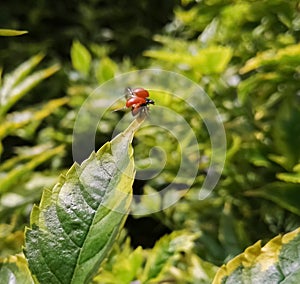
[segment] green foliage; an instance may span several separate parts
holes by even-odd
[[[63,150],[62,146],[52,149],[48,149],[48,151],[47,152],[43,152],[36,155],[30,157],[30,161],[23,164],[22,163],[18,163],[18,167],[17,168],[13,168],[9,167],[9,172],[4,177],[0,179],[1,185],[0,194],[2,194],[8,191],[19,182],[20,178],[21,178],[27,175],[33,171],[37,166],[53,157],[54,156],[58,154]],[[24,158],[20,156],[18,160]],[[7,164],[5,164],[4,169],[5,167]]]
[[[161,277],[163,269],[170,272],[171,265],[177,257],[178,259],[180,252],[188,252],[193,245],[193,240],[195,240],[195,235],[187,235],[174,232],[173,235],[167,236],[161,239],[157,242],[147,260],[143,274],[142,279],[142,283],[153,283],[163,281],[163,278]]]
[[[25,254],[28,260],[30,268],[34,276],[42,283],[46,282],[55,283],[87,283],[95,273],[111,248],[123,224],[130,205],[132,185],[134,174],[134,167],[132,155],[131,143],[135,129],[139,125],[135,121],[127,130],[103,146],[97,153],[93,153],[81,166],[74,164],[66,174],[51,190],[44,191],[39,207],[34,207],[31,214],[30,228],[26,230],[25,249]]]
[[[165,45],[164,50],[151,50],[144,52],[144,55],[155,59],[161,63],[163,62],[168,69],[182,72],[193,79],[198,81],[203,75],[210,75],[223,73],[232,57],[232,52],[230,48],[219,46],[200,47],[197,43],[191,45],[187,42],[184,42],[180,40],[172,40],[164,37],[156,36],[156,41]],[[185,51],[190,50],[190,53]]]
[[[176,19],[169,35],[154,37],[162,46],[144,53],[155,60],[150,62],[155,66],[182,73],[201,84],[217,105],[223,116],[228,142],[227,158],[222,179],[207,200],[197,200],[197,194],[203,180],[200,173],[192,188],[174,207],[154,214],[154,218],[162,222],[172,230],[188,228],[202,233],[196,248],[200,256],[217,264],[232,257],[259,238],[268,239],[276,234],[294,229],[300,225],[299,212],[299,155],[298,138],[299,128],[298,71],[299,49],[298,45],[299,37],[296,26],[300,16],[294,12],[295,0],[286,5],[285,1],[244,1],[237,3],[233,1],[203,1],[186,9],[180,8],[176,10]],[[158,142],[160,133],[156,133],[153,140],[147,139],[143,144],[143,151],[147,152],[157,144],[171,152],[167,142]],[[166,196],[147,204],[142,197],[142,203],[134,207],[158,208],[172,197]],[[207,150],[209,137],[197,133],[197,137],[201,137],[198,148]],[[144,194],[149,194],[158,187],[154,178],[144,189]],[[182,105],[175,110],[186,118],[192,114]],[[202,66],[197,59],[201,54],[209,64],[209,68]],[[170,173],[169,181],[173,179],[175,175],[174,171]],[[207,51],[213,51],[213,60]]]
[[[55,45],[55,49],[49,48],[51,55],[60,54],[64,73],[58,72],[51,84],[42,81],[59,70],[57,63],[38,71],[33,71],[43,58],[42,54],[36,55],[2,78],[0,93],[0,149],[1,156],[0,175],[0,246],[1,252],[0,277],[27,277],[28,269],[22,256],[7,256],[20,252],[24,236],[22,231],[32,204],[39,200],[42,188],[53,188],[45,191],[39,207],[34,207],[31,219],[31,229],[27,230],[26,251],[30,266],[37,279],[52,279],[47,266],[61,278],[73,283],[94,277],[92,283],[212,283],[217,266],[221,266],[214,283],[263,282],[297,281],[299,259],[297,257],[300,220],[299,203],[300,177],[299,124],[299,97],[300,21],[298,1],[206,0],[201,1],[185,0],[175,7],[173,20],[162,30],[155,30],[156,23],[150,15],[162,15],[166,4],[139,1],[129,9],[123,6],[99,5],[106,1],[88,1],[75,6],[67,18],[62,3],[50,10],[48,1],[33,9],[29,15],[31,23],[57,37],[55,41],[46,40],[25,50],[25,54]],[[186,102],[163,90],[150,90],[150,96],[157,104],[151,108],[150,118],[154,121],[165,119],[173,126],[182,131],[180,124],[158,110],[161,106],[173,111],[186,121],[197,138],[197,145],[191,148],[191,133],[184,133],[182,141],[176,142],[173,136],[156,126],[147,124],[134,135],[134,159],[138,175],[149,172],[160,173],[147,180],[135,181],[133,188],[142,195],[132,201],[131,212],[138,218],[149,212],[157,212],[147,217],[154,220],[153,232],[161,231],[162,238],[157,239],[151,234],[153,246],[147,249],[143,242],[145,224],[121,233],[131,235],[132,245],[125,236],[116,242],[116,235],[123,226],[124,216],[100,205],[93,214],[99,217],[100,223],[93,223],[92,216],[84,215],[89,222],[78,221],[83,209],[90,210],[90,205],[82,208],[84,189],[78,187],[78,172],[91,177],[96,170],[87,171],[88,166],[103,158],[111,155],[108,142],[123,113],[110,111],[100,122],[95,139],[97,147],[106,144],[98,154],[94,154],[81,166],[75,165],[66,173],[72,161],[71,149],[73,126],[78,110],[96,87],[122,73],[135,70],[139,66],[164,69],[182,74],[202,86],[218,108],[227,134],[227,157],[221,179],[212,193],[205,200],[199,200],[199,191],[202,187],[212,155],[210,136],[205,125]],[[195,180],[176,177],[182,157],[193,161],[198,175]],[[55,11],[71,22],[69,28],[57,30],[57,25],[41,24],[38,19],[45,19],[46,10],[49,16]],[[0,58],[18,58],[23,50],[15,40],[6,51],[0,54]],[[98,254],[91,265],[79,259],[92,251]],[[172,186],[167,193],[147,198],[172,182]],[[145,49],[143,59],[132,61],[127,58]],[[112,194],[113,205],[128,209],[123,203]],[[200,163],[196,162],[192,153],[195,148],[200,150]],[[74,195],[64,194],[67,184],[75,188]],[[159,209],[182,197],[176,204],[163,211]],[[86,244],[79,250],[71,240]],[[178,82],[169,82],[172,89],[176,90]],[[85,233],[89,236],[87,242],[79,236]],[[57,177],[60,172],[65,173],[57,184]],[[82,263],[83,273],[75,274]],[[258,239],[268,244],[262,248]],[[191,90],[185,89],[187,98]],[[116,179],[116,184],[121,185],[120,179]],[[69,98],[61,97],[66,92]],[[65,206],[74,197],[69,207]],[[291,234],[279,235],[294,230]],[[139,73],[131,78],[138,79]],[[105,100],[109,93],[100,98]],[[146,77],[145,82],[153,83]],[[144,21],[150,25],[143,26]]]
[[[0,96],[1,100],[0,117],[1,119],[6,114],[9,109],[27,93],[33,88],[46,78],[58,71],[59,66],[55,65],[44,70],[38,71],[31,75],[27,76],[32,70],[36,65],[38,65],[43,58],[43,55],[40,54],[33,57],[19,66],[13,73],[5,76],[1,85],[1,91]]]
[[[98,65],[96,72],[96,75],[95,73],[98,82],[101,83],[102,83],[109,80],[113,78],[117,71],[118,66],[117,66],[115,62],[113,61],[108,57],[102,57],[99,62]]]
[[[116,63],[110,59],[107,55],[108,51],[100,49],[100,47],[94,44],[90,47],[95,51],[96,55],[100,57],[99,59],[92,62],[92,56],[88,49],[82,44],[78,41],[74,41],[71,50],[71,58],[72,64],[75,70],[82,76],[78,77],[83,77],[87,79],[87,76],[92,73],[98,83],[102,83],[108,80],[113,78],[117,71],[118,67]]]
[[[25,259],[23,255],[19,255],[15,256],[10,256],[6,258],[2,259],[0,259],[0,278],[3,284],[4,283],[14,283],[33,284],[34,282],[32,278]]]
[[[64,145],[60,145],[56,146],[50,143],[46,143],[31,147],[25,141],[33,141],[38,129],[43,121],[59,107],[67,103],[67,98],[55,99],[27,107],[22,106],[18,103],[38,85],[47,78],[53,75],[59,68],[57,64],[41,70],[33,72],[33,70],[40,62],[43,58],[43,55],[39,54],[26,61],[9,74],[4,75],[0,88],[0,155],[2,154],[3,160],[0,166],[0,195],[1,199],[0,203],[1,233],[1,255],[5,256],[16,252],[20,252],[23,241],[24,215],[27,206],[32,204],[40,195],[43,186],[52,185],[54,181],[54,177],[49,174],[45,173],[39,175],[37,168],[64,153]],[[19,139],[23,141],[23,145],[12,151],[10,148],[9,139]],[[36,186],[38,179],[43,178],[43,182]]]
[[[128,239],[123,245],[122,243],[122,248],[118,246],[114,246],[113,257],[109,258],[107,262],[103,264],[102,268],[96,277],[94,277],[93,282],[98,283],[114,283],[118,282],[126,284],[130,284],[137,276],[143,264],[144,260],[143,252],[141,246],[134,250],[131,247]]]
[[[244,253],[239,255],[226,264],[221,267],[217,273],[215,278],[212,284],[225,283],[253,283],[254,281],[257,283],[297,283],[299,280],[299,267],[300,261],[298,252],[299,248],[299,229],[296,230],[284,235],[275,237],[263,247],[261,247],[261,242],[259,241],[246,249]],[[287,265],[286,259],[288,259],[289,265]]]
[[[165,236],[157,241],[153,249],[143,249],[139,247],[133,250],[128,239],[121,246],[115,246],[112,256],[108,260],[103,266],[99,273],[93,280],[96,283],[120,283],[129,284],[135,281],[139,283],[154,283],[172,281],[179,283],[211,283],[216,271],[216,267],[199,259],[193,251],[194,243],[198,235],[185,231],[175,231],[171,234]]]
[[[0,2],[0,9],[1,13],[0,22],[0,27],[9,27],[15,29],[21,29],[26,28],[31,34],[22,40],[10,40],[9,38],[1,39],[1,50],[10,50],[10,52],[0,52],[0,62],[7,66],[11,61],[19,62],[23,61],[30,56],[40,51],[50,54],[52,58],[60,58],[63,62],[63,66],[69,66],[69,51],[73,41],[77,39],[83,44],[94,43],[108,47],[112,50],[114,57],[120,58],[129,56],[134,58],[139,56],[143,50],[153,43],[152,36],[160,31],[163,26],[171,20],[173,13],[173,8],[177,1],[169,0],[162,2],[159,0],[153,0],[150,2],[146,0],[134,1],[129,4],[121,0],[116,0],[112,4],[110,0],[87,0],[84,2],[79,2],[75,0],[53,4],[49,0],[38,4],[30,2],[20,4],[19,0],[13,0],[9,2]]]
[[[0,36],[15,36],[22,35],[28,33],[27,31],[9,30],[11,29],[0,29]]]
[[[78,41],[74,41],[71,50],[71,58],[74,69],[80,72],[84,75],[87,76],[89,72],[90,68],[91,60],[91,56],[88,50]]]

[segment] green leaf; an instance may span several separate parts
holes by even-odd
[[[221,46],[212,46],[205,49],[199,51],[199,53],[194,59],[192,62],[192,66],[194,66],[194,68],[199,68],[200,71],[204,74],[218,74],[223,72],[227,66],[231,59],[232,55],[232,51],[230,48]]]
[[[117,247],[115,252],[111,254],[110,258],[108,262],[104,264],[99,273],[93,280],[94,283],[116,283],[129,284],[137,278],[138,271],[142,268],[142,265],[144,261],[144,253],[141,247],[139,247],[132,251],[129,240],[127,239],[124,245]]]
[[[4,77],[3,85],[0,91],[0,117],[4,115],[10,108],[28,92],[42,81],[48,77],[52,75],[60,69],[59,65],[56,64],[50,67],[36,72],[29,76],[27,76],[34,66],[38,64],[42,58],[42,55],[37,55],[21,65],[12,73]],[[23,77],[25,79],[22,81]]]
[[[181,253],[190,251],[194,245],[194,241],[197,237],[197,234],[187,233],[176,231],[168,235],[163,237],[158,241],[156,243],[147,260],[143,273],[142,279],[142,283],[158,283],[159,278],[167,267],[169,267],[178,256]]]
[[[141,122],[136,120],[125,131],[106,144],[96,153],[92,153],[90,157],[80,165],[74,164],[67,173],[53,189],[44,191],[39,207],[34,207],[31,214],[30,228],[26,230],[25,252],[31,271],[41,283],[88,283],[111,248],[126,218],[126,213],[128,212],[132,196],[132,185],[135,174],[131,144],[134,132],[139,126]]]
[[[36,167],[48,160],[62,151],[63,151],[64,147],[65,146],[59,146],[55,148],[39,154],[30,161],[24,164],[25,165],[20,165],[7,173],[2,173],[0,180],[1,186],[0,190],[0,194],[4,193],[4,192],[12,190],[14,186],[20,182],[20,179],[25,177],[28,173],[32,172]]]
[[[91,64],[91,55],[87,48],[78,41],[74,41],[71,48],[71,58],[73,66],[76,70],[80,72],[84,75],[87,76],[89,72]]]
[[[134,215],[146,215],[152,213],[150,212],[155,212],[160,211],[160,208],[162,208],[162,203],[161,196],[158,194],[154,194],[158,192],[156,191],[148,185],[147,184],[144,188],[144,193],[140,198],[140,202],[137,202],[133,199],[131,211]]]
[[[234,255],[238,254],[241,250],[240,239],[239,241],[237,221],[232,211],[232,204],[229,203],[231,202],[228,202],[224,204],[224,209],[221,215],[220,219],[219,238],[223,248],[227,253],[228,254]]]
[[[257,94],[260,94],[262,89],[262,85],[265,86],[268,84],[272,84],[272,86],[276,84],[281,78],[278,73],[272,72],[268,72],[270,73],[260,73],[254,74],[248,78],[240,82],[238,86],[238,96],[241,102],[244,103],[249,99],[251,100],[254,93],[257,97]],[[265,100],[264,101],[264,103],[268,103]]]
[[[297,173],[278,173],[276,176],[278,179],[286,182],[296,183],[300,184],[300,174],[299,172]]]
[[[28,31],[17,30],[5,29],[0,29],[0,36],[15,36],[22,35],[28,33]]]
[[[14,71],[9,74],[5,75],[2,84],[0,92],[1,104],[2,105],[8,100],[9,94],[16,85],[30,73],[35,66],[37,66],[44,57],[44,55],[42,54],[37,54],[21,64]]]
[[[261,241],[259,241],[245,250],[245,252],[234,258],[220,268],[215,277],[213,284],[226,283],[259,283],[270,284],[283,283],[299,283],[300,269],[300,258],[299,254],[300,244],[300,227],[294,231],[281,236],[282,235],[277,236],[270,241],[263,247],[261,247]]]
[[[17,256],[10,256],[6,258],[0,259],[0,275],[1,283],[13,283],[32,284],[34,283],[27,265],[27,263],[23,256],[19,255],[15,255]]]
[[[294,45],[290,45],[284,48],[277,50],[273,50],[273,49],[261,52],[257,56],[252,58],[248,60],[244,66],[240,69],[240,73],[243,74],[251,71],[263,66],[273,65],[277,65],[278,64],[283,66],[291,66],[298,67],[300,63],[300,44],[296,44]]]
[[[279,206],[288,210],[295,214],[300,215],[300,210],[299,206],[300,202],[300,188],[299,184],[294,183],[274,182],[267,185],[257,190],[253,191],[247,191],[245,195],[250,196],[261,197],[272,201],[279,205]]]
[[[96,76],[99,83],[101,83],[109,80],[113,78],[117,69],[117,65],[108,57],[103,57],[105,58],[102,58],[96,71]]]
[[[207,48],[201,49],[195,54],[184,53],[180,51],[151,50],[144,52],[144,55],[150,57],[163,61],[170,62],[175,65],[186,65],[188,68],[195,69],[202,74],[206,75],[222,73],[224,71],[232,57],[232,51],[230,48],[221,46],[212,46]]]
[[[29,123],[34,122],[39,122],[46,117],[47,117],[55,110],[59,107],[67,103],[69,98],[61,98],[52,100],[45,104],[41,105],[36,108],[30,109],[25,110],[27,111],[17,112],[13,112],[6,116],[6,120],[0,126],[0,140],[6,136],[23,127]]]
[[[300,132],[300,108],[297,104],[294,98],[287,97],[285,101],[281,104],[277,112],[272,133],[277,152],[284,158],[286,162],[283,166],[288,170],[292,170],[293,167],[299,162],[300,156],[300,147],[299,149],[300,141],[300,136],[295,134]]]

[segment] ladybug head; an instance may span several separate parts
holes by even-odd
[[[153,104],[154,106],[155,102],[153,100],[146,98],[146,104]]]

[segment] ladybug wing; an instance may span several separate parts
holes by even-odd
[[[146,103],[146,99],[144,98],[134,96],[134,97],[129,98],[126,103],[126,107],[129,107],[127,108],[131,107],[138,106]]]
[[[146,90],[142,88],[136,88],[131,91],[135,94],[134,95],[142,98],[146,98],[149,97],[149,92]]]
[[[140,114],[141,108],[141,106],[140,105],[136,106],[132,107],[132,108],[131,112],[133,116],[136,116],[139,112]]]
[[[127,99],[128,99],[134,96],[134,92],[133,91],[130,87],[126,87],[124,92],[126,100]]]

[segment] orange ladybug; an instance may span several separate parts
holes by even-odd
[[[132,89],[128,87],[125,90],[125,96],[127,100],[126,102],[126,106],[127,108],[131,108],[132,115],[135,116],[138,114],[147,114],[149,110],[148,104],[155,104],[153,100],[148,98],[150,93],[146,90],[142,88],[136,88]]]

